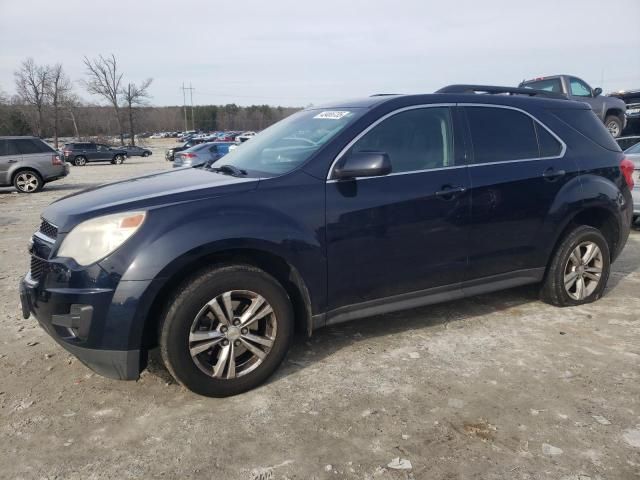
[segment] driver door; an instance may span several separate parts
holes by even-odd
[[[399,295],[408,294],[413,299],[428,296],[437,287],[457,292],[467,265],[467,230],[470,214],[468,173],[464,158],[463,145],[454,141],[452,108],[437,106],[405,110],[386,118],[365,133],[346,153],[369,151],[383,152],[389,155],[393,172],[385,176],[326,181],[326,229],[328,268],[329,324],[336,309],[360,309],[374,301],[384,299],[388,305],[398,300]]]

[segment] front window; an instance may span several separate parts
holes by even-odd
[[[640,154],[640,142],[639,142],[625,150],[624,153],[631,154]]]
[[[582,81],[576,78],[572,77],[570,80],[570,87],[571,95],[573,96],[588,97],[592,97],[591,89]]]
[[[302,165],[319,149],[363,113],[366,109],[360,108],[338,108],[334,109],[318,109],[301,111],[273,125],[255,136],[249,141],[244,143],[224,156],[224,164],[246,171],[248,175],[259,176],[275,176],[287,173]]]

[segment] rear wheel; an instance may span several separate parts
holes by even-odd
[[[160,329],[160,351],[166,367],[178,382],[198,394],[215,397],[234,395],[252,389],[264,382],[278,367],[286,355],[293,335],[293,312],[288,296],[280,284],[272,277],[263,271],[247,265],[233,265],[203,271],[185,282],[170,301],[163,317]]]
[[[33,193],[37,192],[42,189],[44,183],[40,175],[36,171],[32,170],[22,170],[17,173],[14,178],[13,184],[17,191],[21,193]]]
[[[620,118],[614,115],[611,115],[606,117],[605,121],[605,125],[608,130],[614,138],[620,137],[622,133],[622,122]]]
[[[556,250],[550,264],[541,290],[541,299],[546,302],[560,307],[578,305],[592,302],[602,297],[610,272],[610,253],[607,241],[598,229],[588,226],[579,226],[567,235]]]
[[[74,159],[73,164],[76,166],[85,166],[87,162],[87,161],[86,157],[82,156],[79,156]]]

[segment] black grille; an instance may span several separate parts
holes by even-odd
[[[43,272],[44,268],[46,264],[46,261],[32,255],[31,259],[31,263],[30,270],[31,278],[35,280],[39,280]]]
[[[58,228],[43,219],[41,223],[39,231],[43,234],[52,239],[56,239],[57,237],[58,232]]]

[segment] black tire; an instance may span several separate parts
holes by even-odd
[[[610,272],[610,252],[608,243],[600,231],[592,227],[583,225],[571,230],[561,241],[554,253],[546,273],[539,296],[545,302],[560,307],[580,305],[596,301],[602,296],[607,283]],[[588,241],[597,245],[601,253],[601,271],[599,279],[592,292],[581,299],[577,299],[571,296],[565,287],[565,275],[567,271],[571,270],[570,257],[576,248]]]
[[[74,166],[85,166],[87,162],[87,158],[83,156],[79,156],[75,157],[73,162]]]
[[[14,176],[13,181],[14,188],[20,193],[35,193],[41,190],[44,185],[43,179],[37,171],[30,169],[19,170]]]
[[[614,138],[619,138],[622,134],[622,120],[618,116],[614,115],[610,115],[605,118],[604,124]]]
[[[144,152],[142,155],[142,157],[146,157],[145,158],[151,155],[150,154],[149,152]]]
[[[118,154],[114,156],[111,162],[113,164],[119,165],[123,163],[124,163],[124,156],[120,154]]]
[[[160,351],[164,364],[175,379],[185,387],[198,394],[211,397],[223,397],[238,394],[259,386],[276,370],[283,360],[290,346],[294,330],[294,316],[290,300],[284,289],[273,277],[261,270],[249,265],[227,265],[204,270],[195,274],[180,285],[168,302],[160,322]],[[271,307],[275,315],[266,315],[277,323],[277,331],[272,347],[260,364],[248,373],[232,378],[216,378],[206,373],[197,365],[189,350],[191,329],[195,321],[209,302],[228,291],[250,291],[262,296]],[[207,357],[215,354],[217,348],[223,348],[219,345],[203,352]],[[230,366],[224,367],[228,375]]]

